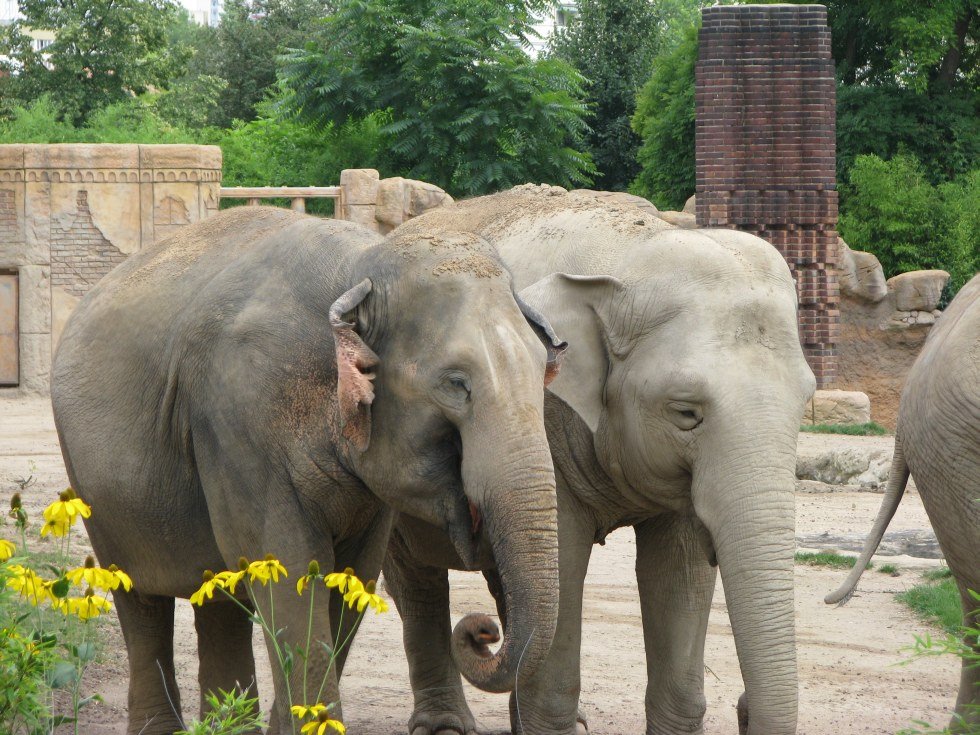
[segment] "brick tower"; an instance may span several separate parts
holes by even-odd
[[[704,8],[696,73],[696,164],[697,222],[702,226],[737,228],[764,237],[784,255],[796,281],[799,298],[799,329],[804,352],[821,388],[836,380],[836,344],[839,327],[839,293],[835,268],[837,248],[837,196],[835,180],[835,81],[826,8],[818,5],[743,5]]]

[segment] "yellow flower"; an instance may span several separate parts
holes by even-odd
[[[132,587],[132,581],[128,574],[125,573],[114,564],[110,564],[107,571],[114,577],[114,582],[110,588],[110,589],[114,590],[121,586],[128,592]]]
[[[56,537],[62,537],[66,535],[71,525],[69,521],[60,519],[56,519],[45,522],[40,532],[41,537],[44,537],[50,534]]]
[[[8,568],[12,575],[7,582],[7,587],[18,592],[29,601],[32,605],[37,606],[46,598],[56,602],[51,592],[51,582],[44,580],[31,569],[18,565],[12,565]]]
[[[324,710],[318,713],[317,718],[302,726],[301,731],[302,735],[324,735],[329,728],[342,735],[345,735],[346,729],[341,721],[330,718],[325,707]]]
[[[316,560],[312,560],[309,564],[307,574],[299,578],[296,585],[297,594],[302,595],[303,591],[309,586],[309,584],[320,576],[320,568],[318,563]]]
[[[83,621],[97,617],[104,612],[108,612],[111,608],[111,603],[103,597],[99,597],[95,595],[93,590],[89,588],[84,596],[79,598],[66,598],[60,602],[59,609],[66,615],[74,615]]]
[[[202,606],[206,599],[212,599],[215,589],[223,589],[222,581],[209,570],[206,570],[203,574],[203,583],[199,589],[190,596],[189,600],[192,605]]]
[[[235,594],[235,589],[238,583],[244,578],[246,571],[242,570],[237,572],[225,571],[218,573],[215,577],[218,583],[218,587],[228,590],[231,594]]]
[[[48,505],[43,512],[43,516],[47,524],[59,523],[64,524],[66,528],[74,524],[77,516],[88,518],[91,514],[91,508],[76,496],[72,488],[68,488],[59,495],[59,500]]]
[[[267,555],[265,559],[260,561],[255,561],[248,564],[247,570],[251,581],[259,580],[264,585],[271,581],[277,584],[280,573],[284,577],[288,576],[286,569],[280,562],[271,555]]]
[[[291,711],[297,719],[304,720],[307,716],[316,717],[322,712],[328,710],[325,705],[319,703],[317,704],[307,706],[303,705],[294,705],[291,707]]]
[[[348,567],[342,572],[337,572],[326,575],[325,579],[325,583],[328,588],[336,587],[341,594],[346,593],[352,584],[362,587],[359,579],[355,576],[352,568]]]
[[[16,550],[16,545],[6,539],[0,539],[0,562],[9,560],[14,554]]]
[[[375,593],[375,580],[370,580],[366,586],[361,586],[359,582],[356,588],[352,586],[350,590],[344,597],[345,602],[353,609],[356,605],[358,613],[362,613],[368,605],[376,611],[376,615],[388,611],[388,606],[385,600]]]

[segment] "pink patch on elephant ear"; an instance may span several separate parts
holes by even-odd
[[[337,364],[337,396],[339,421],[342,436],[359,451],[365,451],[369,445],[371,430],[370,406],[374,399],[373,381],[374,375],[370,372],[379,362],[377,355],[363,342],[355,330],[354,325],[343,320],[343,315],[355,309],[369,294],[372,286],[368,278],[337,299],[330,309],[330,319],[334,339]]]

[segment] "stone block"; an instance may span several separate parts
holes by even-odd
[[[48,334],[51,330],[51,283],[49,266],[37,265],[26,265],[18,268],[20,293],[19,310],[19,321],[21,334]]]
[[[452,203],[453,199],[440,188],[429,183],[397,177],[380,180],[377,190],[376,218],[380,224],[381,233],[387,232],[413,217],[417,216],[430,209]]]
[[[27,394],[38,395],[46,395],[50,392],[51,340],[49,334],[20,334],[20,385],[23,392]]]
[[[340,185],[344,190],[345,205],[375,205],[380,177],[378,171],[373,169],[346,169],[341,172]]]
[[[888,291],[893,295],[896,309],[900,311],[931,311],[937,308],[943,290],[951,275],[944,270],[923,270],[900,274],[887,280]]]
[[[804,416],[804,422],[814,424],[860,424],[870,422],[871,418],[870,409],[870,400],[866,394],[856,391],[830,390],[817,390],[807,407]]]
[[[46,182],[34,182],[25,184],[25,209],[26,263],[45,264],[50,262],[51,200],[50,202],[51,184]]]
[[[0,144],[0,169],[5,169],[22,170],[24,167],[25,145],[19,144]]]
[[[839,238],[838,265],[838,280],[841,292],[850,296],[874,303],[880,302],[888,294],[888,289],[881,265],[877,258],[871,253],[851,250],[846,242]]]
[[[189,145],[184,144],[156,144],[139,146],[138,159],[140,168],[193,169],[203,169],[220,170],[222,166],[222,156],[220,147],[216,146]]]
[[[375,208],[374,204],[366,205],[354,205],[348,204],[346,220],[366,227],[375,232],[380,232],[379,224],[375,216]]]
[[[684,206],[682,210],[685,213],[692,215],[696,215],[696,195],[693,195],[687,199]]]
[[[139,146],[127,144],[51,144],[47,145],[26,145],[24,164],[26,169],[65,169],[74,170],[83,169],[136,169],[139,165]]]

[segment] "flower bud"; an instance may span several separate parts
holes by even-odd
[[[365,586],[365,590],[370,594],[374,594],[376,586],[376,580],[369,580]]]
[[[90,569],[95,568],[96,564],[92,555],[87,555],[84,562],[84,567]]]
[[[319,576],[320,572],[320,566],[316,560],[311,560],[308,566],[308,575],[312,577]]]
[[[249,564],[248,559],[243,556],[240,556],[238,562],[238,566],[240,571],[247,571]]]
[[[10,500],[10,509],[16,511],[22,507],[22,501],[20,493],[14,493]]]
[[[214,573],[210,570],[205,570],[202,575],[203,581],[208,582],[206,581],[211,581],[215,577]]]

